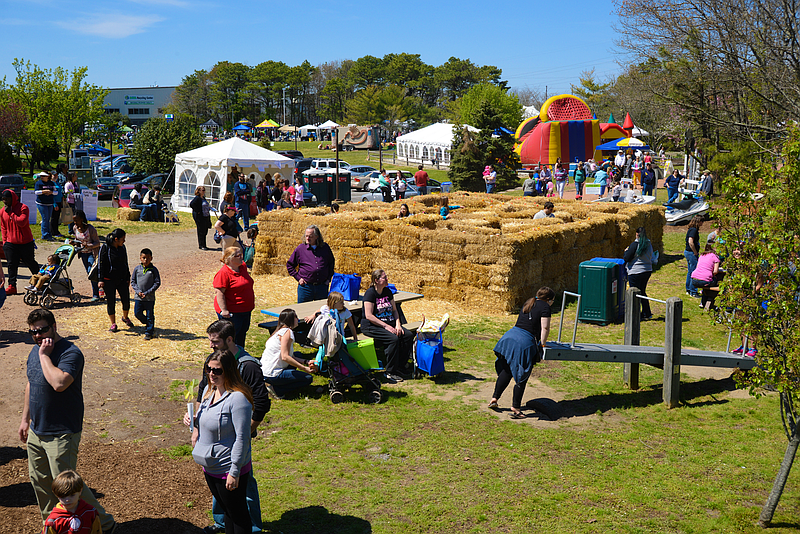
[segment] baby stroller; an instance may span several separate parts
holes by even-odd
[[[74,304],[80,303],[82,297],[79,293],[75,292],[72,281],[69,276],[67,269],[76,255],[78,251],[75,246],[68,244],[63,244],[56,249],[54,255],[58,257],[59,262],[54,274],[47,282],[39,293],[37,290],[27,290],[23,299],[26,304],[33,306],[38,305],[46,309],[52,308],[58,298],[62,297],[67,299]]]
[[[315,321],[308,335],[309,344],[319,347],[316,360],[321,372],[329,378],[328,388],[331,402],[337,404],[343,402],[345,392],[355,385],[361,385],[366,394],[367,403],[378,404],[382,401],[381,382],[370,373],[381,369],[375,356],[374,347],[371,339],[349,344],[344,344],[343,325],[335,309],[329,315],[321,314]]]

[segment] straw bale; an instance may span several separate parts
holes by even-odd
[[[426,285],[421,286],[421,290],[426,297],[437,298],[450,301],[459,302],[465,298],[465,290],[461,287],[453,285],[440,286],[434,285]]]
[[[117,208],[116,217],[117,220],[138,221],[140,217],[141,210],[128,208],[124,207]]]
[[[335,262],[335,268],[336,272],[349,274],[354,273],[363,276],[372,270],[372,251],[366,247],[355,248],[347,247],[333,249]]]
[[[494,278],[501,270],[496,266],[479,265],[466,261],[460,261],[453,264],[451,283],[463,286],[470,286],[478,288],[486,288]]]

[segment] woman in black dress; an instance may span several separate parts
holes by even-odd
[[[205,189],[202,185],[195,189],[195,196],[189,204],[192,210],[192,215],[197,228],[198,246],[200,250],[209,250],[206,245],[206,239],[208,231],[211,227],[210,214],[210,206],[205,197]]]

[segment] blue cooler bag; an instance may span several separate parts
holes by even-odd
[[[441,331],[434,333],[419,333],[416,342],[416,364],[417,368],[425,372],[430,376],[434,376],[444,372],[443,347],[443,341]]]
[[[344,296],[344,301],[354,301],[359,299],[360,288],[361,284],[361,277],[355,274],[350,275],[337,273],[334,274],[331,280],[330,292],[338,291]]]

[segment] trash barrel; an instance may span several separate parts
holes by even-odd
[[[579,275],[578,292],[582,297],[577,319],[580,321],[607,324],[615,321],[618,316],[618,294],[620,289],[618,275],[620,265],[612,261],[595,261],[591,260],[583,262],[579,265]]]
[[[617,295],[618,309],[617,320],[623,320],[625,312],[625,295],[627,287],[627,271],[625,267],[625,261],[620,258],[603,258],[597,257],[592,259],[589,261],[602,262],[614,262],[619,266],[617,275],[618,285]]]

